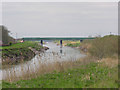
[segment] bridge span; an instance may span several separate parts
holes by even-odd
[[[62,48],[62,40],[80,40],[81,43],[83,40],[90,39],[95,39],[95,37],[25,37],[21,39],[24,41],[32,41],[39,40],[40,41],[41,39],[41,45],[43,45],[43,40],[60,40],[60,44]]]
[[[26,40],[28,41],[29,40],[80,40],[91,39],[95,39],[95,37],[25,37],[21,39]]]

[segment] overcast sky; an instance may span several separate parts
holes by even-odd
[[[118,3],[112,2],[45,2],[47,3],[39,2],[3,2],[2,5],[2,20],[2,24],[6,26],[11,32],[14,37],[15,37],[15,33],[17,33],[17,37],[36,36],[87,36],[91,35],[92,36],[101,35],[105,35],[110,33],[111,31],[113,34],[117,34],[118,32]]]

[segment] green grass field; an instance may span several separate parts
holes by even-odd
[[[55,72],[55,71],[52,73],[45,74],[33,79],[29,80],[22,80],[15,82],[12,83],[3,81],[2,86],[4,88],[69,88],[67,87],[72,88],[91,88],[89,87],[96,88],[116,88],[118,87],[118,83],[117,85],[116,81],[118,78],[117,67],[112,68],[104,67],[106,66],[101,66],[101,64],[99,63],[91,63],[89,64],[80,66],[76,68],[72,69],[68,69],[67,71],[61,72]]]

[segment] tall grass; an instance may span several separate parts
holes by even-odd
[[[81,43],[76,41],[76,43],[69,42],[65,45],[72,47],[80,47],[81,51],[86,52],[87,50],[87,53],[93,57],[97,57],[99,59],[110,57],[118,57],[118,48],[119,50],[118,45],[118,36],[114,35],[109,35],[102,37],[94,39],[95,40],[85,40]]]
[[[29,68],[26,70],[24,70],[24,67],[22,68],[20,73],[22,74],[21,76],[17,76],[15,71],[10,71],[10,76],[7,71],[6,75],[7,73],[7,78],[3,80],[10,81],[8,82],[3,82],[3,87],[14,87],[15,84],[15,87],[19,87],[20,86],[21,88],[26,87],[46,87],[73,87],[71,88],[78,87],[95,87],[98,85],[98,87],[117,87],[117,83],[115,83],[115,80],[117,80],[117,70],[116,68],[117,64],[117,60],[110,59],[109,62],[103,63],[105,62],[96,62],[96,60],[92,59],[88,59],[91,57],[86,57],[86,58],[76,61],[72,62],[74,61],[54,62],[56,63],[42,64],[40,61],[40,67],[38,67],[36,71],[30,69],[28,65],[27,67]],[[114,64],[115,65],[111,67],[110,63]],[[114,72],[115,76],[114,78],[113,74]],[[100,82],[102,85],[99,85]],[[105,61],[107,60],[103,60],[101,61]],[[95,84],[97,85],[94,86],[94,84]],[[107,68],[110,67],[112,68]],[[35,62],[34,64],[36,64]],[[105,64],[107,65],[104,65]],[[109,67],[106,67],[107,66]],[[19,82],[16,82],[17,81]],[[9,83],[10,82],[12,83]]]
[[[92,40],[91,46],[88,50],[88,52],[92,55],[90,56],[94,56],[100,59],[108,57],[111,57],[118,56],[118,36],[110,35],[108,36],[106,36],[101,38],[97,38],[94,40]]]
[[[78,67],[81,65],[85,65],[90,63],[95,61],[92,59],[91,58],[88,62],[87,60],[88,60],[87,56],[86,58],[80,59],[76,61],[71,61],[73,60],[59,62],[58,60],[54,60],[56,61],[52,63],[45,63],[41,62],[40,58],[38,58],[38,62],[37,63],[35,62],[33,63],[33,67],[31,66],[29,66],[29,63],[28,65],[26,61],[25,64],[26,62],[26,66],[22,65],[24,64],[19,65],[19,69],[17,70],[15,67],[15,65],[10,66],[14,69],[9,68],[11,69],[5,69],[3,72],[3,80],[11,82],[21,80],[26,80],[34,78],[36,78],[41,75],[50,73],[55,72],[63,72],[71,68]]]

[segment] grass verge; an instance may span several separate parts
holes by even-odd
[[[35,78],[28,80],[20,80],[12,83],[3,81],[2,86],[4,88],[10,88],[8,87],[15,88],[69,88],[88,88],[92,87],[103,88],[118,88],[118,83],[116,83],[116,80],[118,80],[118,71],[116,66],[111,68],[110,68],[107,66],[103,66],[103,62],[94,62],[84,65],[77,65],[77,67],[70,69],[66,69],[68,70],[57,72],[58,71],[51,72],[53,73],[44,74],[36,78]]]

